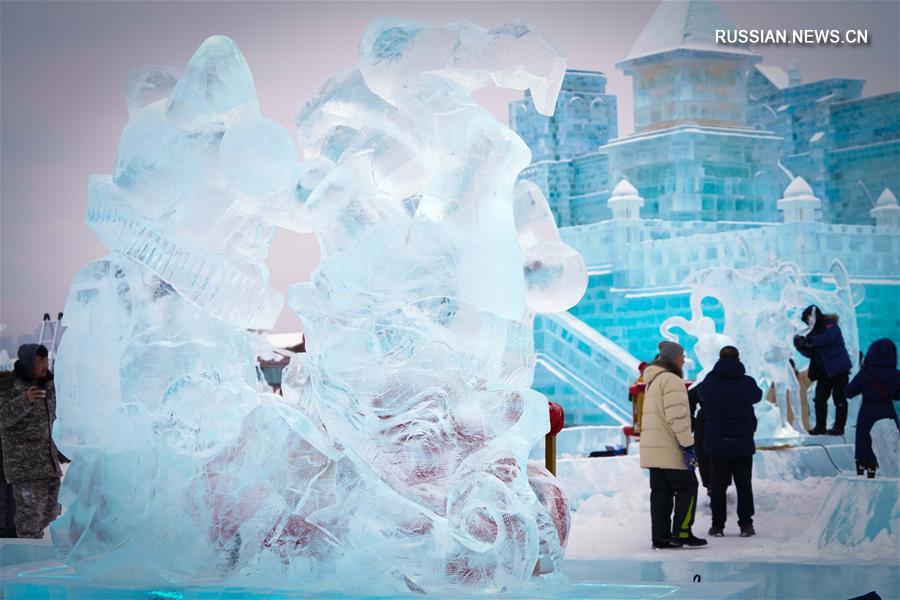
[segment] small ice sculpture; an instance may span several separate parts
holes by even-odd
[[[692,319],[688,320],[680,316],[676,316],[666,319],[660,329],[662,335],[665,339],[678,342],[679,337],[672,329],[679,328],[689,335],[697,338],[693,350],[700,364],[700,371],[694,378],[696,383],[702,381],[718,360],[721,347],[736,344],[729,336],[717,332],[713,318],[702,315],[702,310],[699,303],[701,299],[691,296]],[[689,364],[689,369],[693,370],[697,365]]]
[[[879,474],[888,477],[900,477],[900,433],[894,421],[890,419],[879,419],[872,427],[871,431],[872,445],[877,461]]]
[[[774,385],[778,415],[775,419],[770,407],[763,403],[757,405],[759,421],[757,439],[796,439],[800,430],[799,383],[790,361],[795,356],[793,337],[808,327],[800,320],[801,311],[809,304],[817,304],[824,311],[839,314],[848,350],[856,366],[859,347],[855,308],[862,299],[852,293],[846,271],[838,260],[830,268],[835,281],[835,290],[816,289],[809,284],[794,263],[780,262],[765,266],[753,266],[742,269],[726,267],[712,267],[693,272],[683,283],[691,288],[691,320],[672,316],[659,327],[663,336],[678,341],[673,329],[679,328],[698,339],[693,349],[703,368],[698,380],[713,366],[722,345],[732,344],[739,348],[747,373],[755,378],[764,391]],[[708,297],[718,300],[724,311],[724,327],[721,333],[716,331],[712,320],[703,314],[702,301]],[[787,402],[792,404],[794,423],[788,423]]]
[[[369,26],[359,49],[359,66],[330,78],[299,110],[297,124],[305,160],[298,163],[294,143],[283,129],[262,117],[249,68],[233,41],[218,35],[205,41],[182,73],[168,66],[143,69],[130,78],[126,94],[130,118],[120,141],[114,175],[91,178],[87,222],[111,252],[76,276],[64,311],[68,330],[58,356],[59,419],[53,436],[72,462],[60,496],[66,512],[51,528],[61,558],[90,578],[179,583],[213,582],[306,590],[378,593],[520,586],[543,574],[559,574],[570,523],[567,500],[553,476],[526,463],[529,450],[549,429],[547,399],[530,389],[534,368],[532,323],[535,312],[565,310],[581,297],[588,281],[582,257],[561,242],[547,202],[535,185],[515,180],[531,158],[525,142],[472,101],[471,91],[489,84],[529,90],[539,111],[552,112],[564,70],[564,58],[533,29],[517,22],[490,31],[466,22],[434,27],[403,20],[379,19]],[[317,231],[323,259],[311,282],[292,286],[289,303],[302,317],[309,353],[296,355],[283,375],[284,397],[260,391],[254,365],[263,350],[251,330],[272,326],[282,300],[268,285],[264,260],[275,226]]]

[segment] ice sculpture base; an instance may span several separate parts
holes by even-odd
[[[566,560],[566,574],[574,583],[586,578],[602,579],[612,577],[637,584],[648,582],[676,586],[680,589],[699,592],[707,584],[717,586],[730,582],[740,583],[742,589],[729,597],[752,598],[815,598],[825,600],[844,600],[876,590],[883,598],[896,597],[900,587],[900,573],[894,563],[861,563],[852,559],[845,561],[826,560],[805,562],[759,561],[736,558],[732,560],[714,560],[712,552],[690,551],[678,551],[668,554],[659,551],[661,558],[654,560]],[[691,585],[696,574],[701,576],[701,585]]]
[[[278,591],[260,589],[218,588],[195,586],[180,588],[103,585],[86,582],[72,568],[55,561],[52,546],[19,541],[0,543],[0,596],[6,600],[39,598],[91,598],[97,600],[116,600],[139,599],[147,600],[236,599],[272,597],[285,598],[338,598],[333,594],[311,595],[307,593]],[[604,561],[577,561],[578,570],[588,575],[561,588],[553,590],[540,589],[530,590],[527,595],[531,598],[609,598],[643,600],[666,598],[666,600],[705,599],[744,599],[761,597],[758,585],[731,581],[676,584],[657,581],[599,582],[582,563],[600,563]],[[491,597],[521,597],[523,591],[519,590],[514,594],[492,594]]]
[[[900,538],[895,531],[900,519],[900,477],[877,477],[873,479],[846,473],[838,477],[821,506],[815,519],[818,532],[818,545],[821,551],[833,555],[842,554],[854,559],[862,560],[872,553],[874,548],[890,543],[895,556],[900,556]]]

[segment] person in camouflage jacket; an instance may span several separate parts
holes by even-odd
[[[13,538],[17,537],[14,524],[15,507],[15,503],[11,485],[7,483],[3,469],[2,448],[2,443],[0,443],[0,538]],[[4,391],[10,389],[15,381],[15,376],[13,371],[2,371],[0,374],[0,400],[2,400]]]
[[[19,348],[17,361],[14,366],[14,381],[0,387],[0,443],[2,447],[3,472],[6,480],[12,487],[16,505],[15,524],[17,536],[27,538],[42,538],[44,529],[60,514],[58,496],[62,472],[60,467],[58,451],[52,437],[52,429],[56,416],[56,401],[52,374],[49,370],[48,351],[43,345],[27,344]]]

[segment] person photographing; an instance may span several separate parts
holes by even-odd
[[[56,416],[56,399],[52,373],[49,369],[48,348],[37,344],[25,344],[19,348],[14,369],[14,382],[0,390],[0,435],[4,476],[12,488],[16,508],[15,515],[16,535],[21,538],[42,538],[44,529],[61,513],[58,497],[62,472],[60,466],[58,450],[52,438],[52,429]]]

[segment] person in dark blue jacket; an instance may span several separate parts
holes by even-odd
[[[895,343],[886,338],[874,341],[868,349],[860,371],[847,386],[847,396],[851,398],[862,393],[862,400],[857,419],[855,453],[858,474],[862,474],[864,470],[868,471],[869,477],[874,477],[877,466],[877,460],[872,448],[871,430],[875,422],[881,419],[892,419],[900,427],[893,400],[900,399],[900,372],[897,368],[897,349]]]
[[[816,382],[814,399],[815,413],[815,427],[808,432],[812,435],[843,435],[847,418],[848,406],[846,394],[846,388],[852,366],[838,322],[838,315],[824,315],[816,305],[810,305],[802,313],[802,320],[812,328],[806,336],[795,336],[794,345],[801,354],[810,359],[808,372],[810,380]],[[835,422],[832,428],[826,430],[828,396],[832,396],[835,406]]]
[[[738,520],[742,538],[756,534],[753,525],[752,458],[755,451],[754,435],[757,423],[753,405],[761,400],[762,392],[754,379],[746,374],[737,347],[727,346],[720,350],[720,357],[713,369],[696,388],[705,417],[705,430],[704,449],[708,458],[711,483],[712,526],[708,534],[717,537],[723,537],[726,518],[726,491],[733,478],[737,494],[737,506]]]

